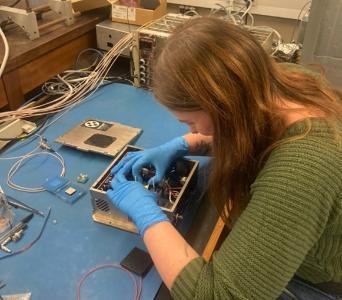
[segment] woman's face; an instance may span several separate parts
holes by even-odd
[[[173,115],[181,122],[187,124],[191,133],[199,133],[206,136],[212,136],[214,133],[213,127],[213,123],[211,117],[206,112],[202,110],[189,112],[170,110]]]

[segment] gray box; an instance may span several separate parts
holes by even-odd
[[[100,49],[107,51],[111,49],[124,35],[128,33],[136,30],[139,26],[113,22],[110,20],[106,20],[96,25],[96,29],[97,47]],[[130,49],[125,49],[122,54],[124,56],[130,57]]]

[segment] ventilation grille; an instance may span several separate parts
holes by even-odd
[[[95,199],[95,202],[96,208],[104,212],[110,212],[110,207],[107,201],[105,200],[99,199]]]

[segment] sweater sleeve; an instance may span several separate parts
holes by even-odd
[[[214,253],[211,261],[207,263],[201,258],[195,259],[184,268],[177,277],[172,287],[171,292],[174,299],[276,299],[300,266],[310,250],[318,241],[325,228],[330,222],[329,218],[341,186],[341,152],[332,146],[331,141],[326,143],[319,139],[305,139],[290,142],[279,147],[273,151],[265,166],[251,187],[251,200],[219,250]]]

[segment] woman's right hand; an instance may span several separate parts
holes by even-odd
[[[178,137],[166,143],[159,146],[142,151],[130,152],[111,170],[111,175],[127,175],[131,171],[134,178],[140,182],[142,182],[141,171],[142,167],[153,165],[156,171],[155,175],[149,179],[148,184],[152,185],[161,181],[167,169],[173,161],[177,158],[187,155],[189,151],[189,146],[186,140],[182,137]]]

